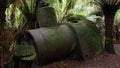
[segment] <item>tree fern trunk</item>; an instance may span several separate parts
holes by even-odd
[[[5,43],[4,39],[5,41],[4,36],[5,38],[4,32],[5,20],[5,16],[6,4],[6,0],[0,0],[0,47],[4,48],[3,49],[3,53],[4,55],[4,50],[5,50],[7,49],[3,47],[5,47],[4,44]]]
[[[105,35],[106,39],[105,44],[105,50],[109,53],[113,53],[114,54],[115,53],[113,43],[112,39],[113,41],[113,26],[115,13],[111,13],[113,14],[109,14],[105,15]]]
[[[5,15],[6,5],[6,1],[4,0],[0,0],[0,47],[2,45],[3,35],[2,37],[4,28],[5,22]]]

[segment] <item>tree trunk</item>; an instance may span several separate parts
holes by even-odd
[[[0,48],[0,68],[4,68],[3,65],[3,51],[1,46]]]
[[[6,50],[5,39],[5,16],[6,18],[5,14],[7,2],[6,0],[0,0],[0,47],[4,48],[3,49],[3,54],[5,54],[5,52],[7,49]]]
[[[5,22],[5,15],[6,5],[6,1],[4,0],[0,0],[0,46],[2,46],[3,40],[3,33]]]
[[[109,53],[115,54],[113,43],[113,26],[115,13],[111,13],[113,14],[109,14],[105,15],[105,39],[106,37],[105,46],[105,50]]]

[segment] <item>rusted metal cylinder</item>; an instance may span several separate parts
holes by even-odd
[[[30,30],[28,32],[32,37],[34,40],[35,46],[38,56],[38,60],[40,64],[48,62],[56,59],[59,60],[57,59],[65,56],[68,55],[74,50],[76,42],[74,41],[76,41],[74,35],[74,34],[67,25],[59,25],[61,26],[53,27],[42,28],[38,29]]]

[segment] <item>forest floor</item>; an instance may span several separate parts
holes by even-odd
[[[119,43],[115,43],[114,46],[116,53],[116,55],[110,54],[106,53],[108,52],[104,52],[99,56],[97,57],[86,61],[72,60],[71,61],[68,57],[67,59],[56,62],[50,63],[52,64],[45,65],[38,67],[35,68],[120,68],[120,40]]]

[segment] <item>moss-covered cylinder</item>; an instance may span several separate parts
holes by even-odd
[[[102,51],[103,51],[102,43],[99,35],[99,31],[95,24],[96,23],[94,23],[90,21],[86,20],[86,21],[78,23],[68,23],[68,25],[75,34],[77,41],[77,45],[74,51],[72,56],[76,58],[75,59],[79,58],[78,59],[84,58],[82,59],[86,60],[92,58],[100,54],[101,52]]]
[[[28,33],[32,38],[33,39],[35,44],[34,45],[38,56],[38,60],[40,64],[48,63],[50,61],[56,60],[56,59],[65,57],[67,55],[72,55],[72,58],[78,59],[82,59],[83,58],[85,60],[92,58],[100,54],[103,49],[101,40],[99,35],[99,31],[95,24],[96,23],[94,23],[90,21],[83,21],[85,22],[75,23],[69,23],[65,25],[61,25],[56,27],[46,27],[38,29],[30,30],[29,29]]]
[[[64,57],[68,55],[72,52],[74,48],[76,43],[75,41],[76,41],[74,37],[74,33],[72,32],[68,26],[64,25],[61,25],[57,27],[50,27],[37,29],[31,30],[28,31],[31,36],[33,37],[35,45],[36,51],[37,49],[38,59],[39,63],[46,63],[53,60]]]

